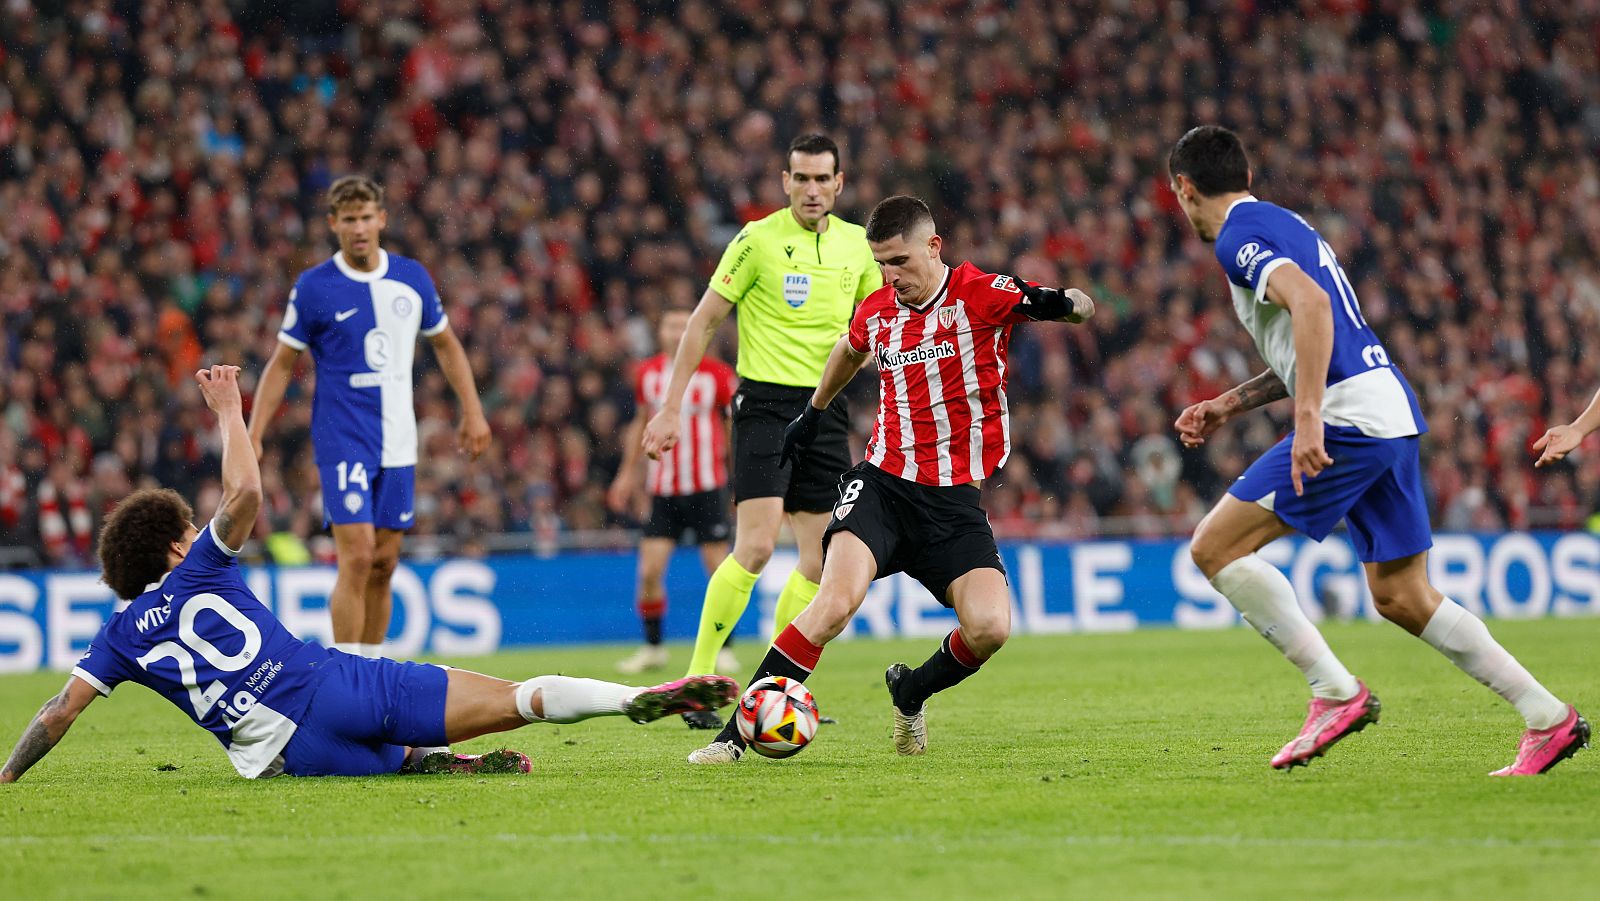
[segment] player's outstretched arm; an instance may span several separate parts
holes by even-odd
[[[213,536],[228,548],[239,549],[253,532],[262,501],[262,491],[259,465],[242,416],[242,403],[238,383],[239,366],[215,365],[197,372],[195,376],[208,406],[218,417],[222,446],[222,469],[223,495],[214,518]]]
[[[835,398],[870,359],[870,354],[857,351],[850,343],[850,339],[848,335],[840,338],[830,354],[818,387],[802,413],[785,428],[783,448],[780,457],[780,466],[785,466],[798,457],[817,437],[822,414]]]
[[[1569,424],[1550,428],[1533,446],[1533,450],[1541,452],[1535,467],[1542,467],[1561,460],[1578,447],[1589,434],[1600,428],[1600,391],[1596,392],[1587,408]]]
[[[266,365],[258,381],[248,431],[250,442],[258,459],[263,455],[265,433],[269,424],[281,405],[301,351],[280,341]]]
[[[0,773],[0,783],[15,782],[59,743],[80,713],[98,696],[98,692],[84,680],[72,675],[59,694],[45,702],[23,733]]]
[[[1013,306],[1012,313],[1037,321],[1051,321],[1075,324],[1083,322],[1094,315],[1095,307],[1093,300],[1084,292],[1076,288],[1060,289],[1050,288],[1031,284],[1015,276],[1010,276],[1012,281],[1024,296],[1024,300]]]
[[[478,458],[489,445],[491,433],[475,383],[469,360],[462,345],[452,329],[446,327],[437,334],[429,337],[442,373],[456,395],[463,415],[458,430],[458,447],[473,459]]]
[[[1273,371],[1267,370],[1215,398],[1197,403],[1185,409],[1174,424],[1184,445],[1191,448],[1203,445],[1208,437],[1233,417],[1289,396],[1286,386]]]
[[[646,425],[643,436],[643,450],[652,460],[675,446],[679,438],[682,398],[695,371],[699,366],[717,329],[733,310],[735,305],[708,287],[690,317],[676,351],[663,407]]]

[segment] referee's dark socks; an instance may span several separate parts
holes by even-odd
[[[923,703],[934,694],[952,687],[977,672],[985,661],[979,658],[967,647],[958,628],[949,633],[934,654],[902,680],[895,695],[895,704],[904,714],[911,715],[921,710]]]
[[[638,598],[637,606],[643,625],[644,637],[647,644],[653,646],[662,644],[663,638],[663,621],[667,605],[665,596],[654,598]]]
[[[781,676],[803,682],[814,672],[824,648],[813,644],[791,623],[776,638],[748,683],[746,687],[770,676]],[[742,746],[746,744],[738,733],[736,717],[729,717],[728,721],[717,737],[716,741],[732,741]]]

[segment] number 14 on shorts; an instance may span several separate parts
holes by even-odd
[[[352,484],[358,485],[365,491],[370,491],[369,478],[365,464],[359,461],[354,462],[342,461],[336,465],[339,491],[347,491]]]

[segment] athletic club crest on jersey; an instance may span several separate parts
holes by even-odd
[[[834,513],[834,517],[839,520],[846,518],[853,509],[854,503],[844,503],[836,506]]]
[[[953,327],[957,319],[958,311],[956,307],[952,306],[939,308],[937,316],[938,323],[941,328],[948,329]]]

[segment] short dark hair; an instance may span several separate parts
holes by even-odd
[[[829,153],[833,156],[835,174],[840,170],[840,153],[837,143],[832,139],[820,133],[806,133],[797,136],[791,142],[785,155],[785,170],[786,172],[794,153],[815,154]]]
[[[867,241],[882,242],[898,236],[904,238],[924,223],[934,225],[934,220],[930,209],[924,201],[909,195],[895,195],[880,201],[872,210],[865,225]]]
[[[163,488],[138,490],[117,504],[105,521],[99,536],[99,555],[103,580],[119,598],[130,600],[139,596],[150,583],[160,580],[167,573],[169,546],[183,538],[193,519],[193,508],[175,491]]]
[[[1193,128],[1180,138],[1173,148],[1169,157],[1169,171],[1174,179],[1180,174],[1188,177],[1202,195],[1210,196],[1249,190],[1250,166],[1243,144],[1235,133],[1223,127],[1212,125],[1204,125]]]

